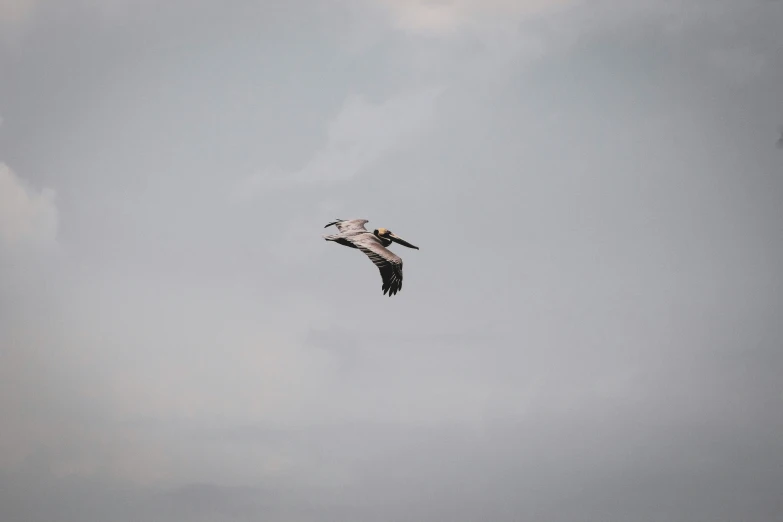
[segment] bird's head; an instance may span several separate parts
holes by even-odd
[[[420,248],[409,243],[393,233],[389,230],[385,228],[379,228],[374,230],[373,234],[377,237],[387,239],[407,247],[418,250]]]

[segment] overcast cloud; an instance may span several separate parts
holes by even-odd
[[[11,522],[374,521],[767,522],[783,519],[783,152],[775,146],[783,114],[783,2],[763,0],[600,0],[294,1],[0,0],[0,520]],[[419,251],[396,248],[405,261],[405,289],[391,299],[382,295],[377,269],[358,252],[321,240],[324,225],[335,218],[366,218],[422,247]]]

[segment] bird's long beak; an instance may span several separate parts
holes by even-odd
[[[418,251],[419,247],[413,245],[404,240],[398,236],[392,233],[389,233],[389,238],[393,241],[409,248],[416,249]]]

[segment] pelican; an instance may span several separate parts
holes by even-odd
[[[409,243],[385,228],[378,228],[370,232],[363,226],[369,221],[365,219],[358,219],[346,220],[339,219],[326,225],[325,228],[335,225],[340,233],[336,234],[323,236],[326,241],[332,241],[342,245],[361,250],[378,267],[383,282],[382,286],[383,294],[394,295],[401,290],[403,277],[403,262],[401,258],[386,248],[393,242],[398,243],[409,248],[419,250],[419,248]]]

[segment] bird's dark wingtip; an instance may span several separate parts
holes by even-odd
[[[390,285],[382,287],[384,296],[388,294],[389,298],[390,297],[397,294],[397,293],[401,288],[401,286],[397,286]]]

